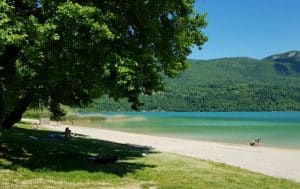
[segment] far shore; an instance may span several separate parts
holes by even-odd
[[[197,158],[219,162],[247,169],[256,172],[276,177],[288,179],[300,182],[300,150],[292,149],[286,149],[266,147],[257,146],[253,147],[244,145],[229,144],[204,141],[199,141],[183,139],[155,136],[140,134],[122,132],[98,128],[93,128],[76,126],[64,125],[55,126],[57,124],[51,121],[51,124],[41,126],[49,129],[63,132],[67,126],[69,127],[73,133],[82,134],[92,138],[115,142],[119,143],[143,146],[147,146],[159,151],[179,154]],[[33,122],[38,120],[26,119],[22,120],[28,122]]]

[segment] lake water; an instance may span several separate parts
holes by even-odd
[[[300,149],[300,112],[144,112],[140,113],[136,112],[127,112],[119,113],[102,113],[106,116],[111,117],[110,121],[106,121],[96,126],[114,130],[163,136],[197,140],[201,140],[221,142],[241,144],[248,145],[250,141],[256,138],[261,138],[261,146],[292,148]]]

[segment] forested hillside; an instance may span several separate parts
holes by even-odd
[[[166,84],[165,91],[158,93],[153,96],[142,96],[141,99],[144,105],[141,109],[143,111],[300,111],[300,52],[294,51],[277,55],[273,55],[261,60],[243,57],[215,59],[211,60],[188,60],[189,68],[177,78],[173,79],[166,79]],[[105,97],[97,100],[89,107],[81,110],[86,111],[130,111],[130,105],[124,100],[116,102]]]

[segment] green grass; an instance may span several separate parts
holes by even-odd
[[[83,136],[70,139],[59,138],[53,141],[48,135],[56,132],[44,130],[31,130],[29,125],[23,124],[18,124],[18,126],[10,130],[3,131],[3,143],[0,156],[0,189],[13,188],[125,188],[273,188],[300,188],[300,184],[290,181],[271,177],[223,164],[206,161],[174,154],[156,152],[149,148],[115,143],[92,139]],[[116,163],[112,164],[98,164],[86,158],[91,155],[99,154],[114,154],[118,156],[120,160]],[[144,158],[143,154],[147,154]]]
[[[65,113],[66,111],[66,115],[61,118],[61,121],[65,124],[73,125],[74,124],[78,124],[76,125],[83,124],[91,124],[100,123],[104,121],[105,119],[106,118],[102,116],[97,114],[90,114],[82,115],[78,113],[73,112],[72,109],[66,106],[63,106],[63,109]],[[40,116],[46,118],[51,118],[51,112],[44,108],[40,113],[39,109],[33,108],[29,108],[31,109],[26,110],[24,114],[23,113],[23,117],[29,118],[36,119],[40,118]]]

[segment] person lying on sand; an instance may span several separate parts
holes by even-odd
[[[250,142],[250,146],[254,146],[259,144],[260,140],[260,138],[256,138],[258,139],[255,139]]]
[[[68,128],[70,127],[66,127],[64,134],[66,138],[73,136],[75,137],[76,136],[80,136],[80,134],[72,133],[70,129]]]

